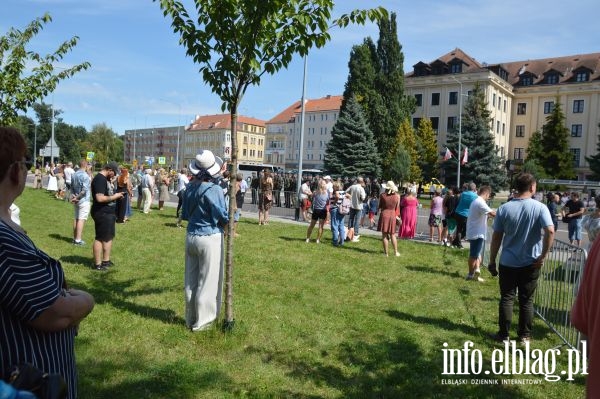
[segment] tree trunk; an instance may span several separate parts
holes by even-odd
[[[226,248],[225,255],[225,319],[223,325],[223,331],[231,331],[234,327],[235,322],[233,308],[233,268],[234,264],[233,260],[234,252],[234,238],[233,234],[234,228],[234,209],[236,202],[235,193],[237,165],[237,104],[232,104],[231,111],[231,161],[228,166],[230,174],[229,199],[229,222],[227,226]]]

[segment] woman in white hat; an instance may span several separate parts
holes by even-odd
[[[380,195],[379,202],[380,217],[378,223],[378,229],[382,234],[383,247],[385,256],[388,256],[388,250],[390,238],[396,256],[400,256],[397,246],[396,232],[397,228],[397,223],[401,223],[400,214],[400,197],[398,194],[398,188],[393,181],[388,181],[385,185],[385,191]]]
[[[224,229],[229,220],[222,188],[211,181],[221,174],[223,161],[208,150],[202,150],[189,165],[189,169],[194,177],[187,186],[183,196],[182,218],[188,221],[185,250],[185,276],[184,280],[185,302],[185,316],[187,327],[195,332],[208,329],[218,317],[222,300],[223,262],[223,237]]]

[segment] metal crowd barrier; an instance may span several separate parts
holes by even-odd
[[[581,334],[571,324],[570,320],[571,310],[578,292],[587,256],[587,251],[583,249],[555,239],[553,246],[541,270],[534,300],[534,311],[548,326],[552,330],[563,340],[564,344],[574,349],[579,349]]]

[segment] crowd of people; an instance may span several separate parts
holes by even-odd
[[[161,211],[171,192],[178,194],[177,225],[186,220],[184,290],[186,327],[193,332],[209,330],[219,316],[223,294],[224,262],[224,240],[230,220],[229,207],[234,206],[233,235],[238,236],[236,229],[247,189],[251,190],[259,211],[258,224],[269,225],[269,211],[274,206],[293,207],[296,202],[295,189],[287,190],[295,179],[264,171],[248,184],[240,174],[230,175],[223,161],[209,150],[201,150],[187,167],[174,174],[159,168],[129,170],[109,161],[95,176],[84,159],[77,165],[48,165],[48,189],[56,191],[55,197],[70,202],[74,207],[73,245],[83,246],[82,233],[89,215],[94,220],[93,269],[102,272],[113,266],[111,253],[116,223],[126,223],[132,216],[132,201],[137,191],[137,207],[142,215],[149,213],[154,200]],[[568,226],[570,243],[581,246],[581,230],[586,228],[592,244],[600,231],[600,211],[587,212],[591,200],[586,205],[577,193],[539,195],[534,176],[524,173],[516,178],[516,189],[507,202],[495,210],[490,207],[491,187],[466,183],[463,187],[432,191],[428,225],[430,242],[462,248],[464,240],[469,242],[466,280],[480,282],[484,242],[491,239],[489,273],[499,277],[500,294],[497,332],[491,338],[500,343],[510,339],[514,298],[519,298],[518,341],[525,344],[531,340],[534,296],[541,268],[552,247],[559,216]],[[15,363],[29,362],[47,372],[59,373],[67,382],[70,398],[76,398],[76,375],[73,344],[78,325],[94,308],[94,299],[88,292],[69,287],[59,262],[38,249],[15,221],[14,201],[24,190],[29,164],[25,156],[26,146],[19,132],[9,128],[0,128],[6,139],[0,143],[0,188],[4,194],[0,199],[0,280],[14,283],[0,285],[0,327],[9,332],[0,339],[1,359],[0,374],[4,375]],[[400,256],[397,239],[415,239],[420,202],[416,185],[400,187],[393,181],[382,182],[370,178],[337,179],[325,176],[305,178],[297,198],[303,219],[308,222],[305,241],[310,244],[316,226],[316,243],[323,243],[325,224],[331,224],[331,243],[335,247],[359,241],[361,228],[380,231],[384,256]],[[579,300],[575,321],[584,332],[594,331],[596,322],[589,322],[589,312],[597,312],[600,320],[600,305],[596,299]],[[43,172],[37,166],[34,173],[34,188],[41,188]],[[590,286],[580,292],[588,298],[597,287]],[[492,237],[487,236],[489,218],[493,218]],[[231,184],[235,198],[229,197]],[[16,347],[10,343],[16,341],[23,344]],[[597,244],[591,254],[600,250]],[[593,353],[600,350],[593,345]]]

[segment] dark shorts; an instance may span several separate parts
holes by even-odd
[[[320,220],[325,220],[327,216],[327,209],[314,209],[312,213],[312,220],[317,220],[322,219]]]
[[[469,240],[470,246],[470,252],[469,257],[473,259],[477,259],[478,258],[482,255],[485,242],[486,241],[482,238],[481,238],[473,240]]]
[[[95,223],[95,240],[103,242],[107,242],[112,241],[115,235],[115,230],[116,214],[112,213],[98,212],[94,214],[93,213],[92,217]]]

